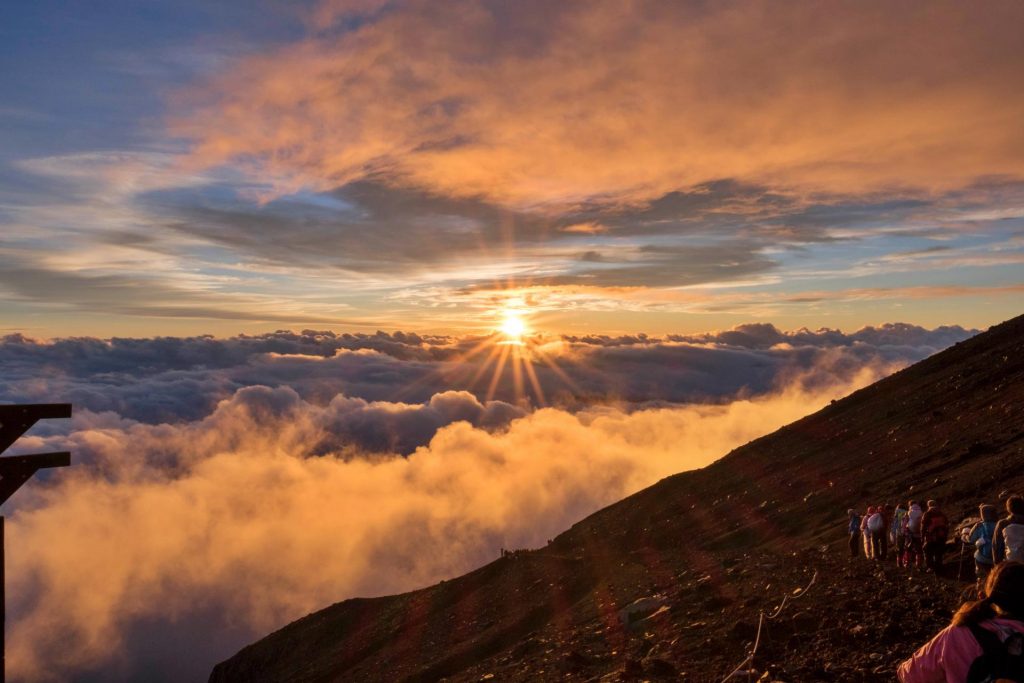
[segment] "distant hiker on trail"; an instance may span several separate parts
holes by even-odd
[[[848,525],[849,541],[850,557],[854,558],[859,555],[860,533],[861,516],[853,509],[848,509],[849,520]]]
[[[909,505],[907,521],[907,547],[904,565],[909,567],[912,560],[914,568],[919,568],[924,561],[923,548],[922,528],[921,524],[923,513],[919,504],[915,501],[910,501]]]
[[[897,566],[906,566],[906,559],[905,554],[906,550],[907,532],[907,512],[902,503],[897,503],[893,515],[892,521],[889,532],[891,541],[895,550],[896,562]]]
[[[993,545],[994,549],[994,562],[998,563],[1004,560],[1024,561],[1024,498],[1018,495],[1013,495],[1007,499],[1006,508],[1009,515],[997,523],[995,528]]]
[[[887,530],[883,506],[878,506],[868,520],[868,530],[871,536],[872,558],[878,560],[885,560],[887,549]]]
[[[871,533],[869,527],[869,521],[876,511],[874,506],[868,506],[865,515],[862,517],[860,530],[863,538],[865,557],[869,559],[873,559],[873,549],[871,537]]]
[[[975,561],[976,575],[980,584],[992,570],[994,563],[994,552],[993,543],[997,519],[996,509],[994,505],[983,504],[978,507],[981,518],[970,530],[967,542],[975,547]]]
[[[984,599],[963,604],[954,616],[951,625],[944,629],[899,666],[897,673],[900,683],[982,683],[986,681],[1024,681],[1024,656],[1020,653],[1024,642],[1024,564],[1016,562],[1003,562],[990,573],[985,586]]]
[[[937,501],[929,500],[927,504],[927,509],[922,516],[921,520],[922,536],[924,543],[924,553],[926,567],[937,575],[941,572],[942,562],[949,533],[949,525],[948,518],[941,510]]]

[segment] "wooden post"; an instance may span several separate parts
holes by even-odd
[[[6,604],[5,581],[5,554],[4,517],[0,515],[0,683],[5,683],[6,679]]]
[[[0,405],[0,453],[8,448],[40,419],[71,418],[71,404],[30,404],[25,405]],[[29,455],[0,457],[0,505],[40,469],[70,466],[70,452],[58,452]],[[6,639],[5,635],[6,621],[4,517],[0,515],[0,683],[6,683]]]

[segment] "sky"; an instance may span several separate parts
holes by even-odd
[[[696,467],[1021,312],[1024,289],[1024,3],[750,1],[314,0],[37,2],[0,7],[0,403],[71,401],[74,418],[41,422],[10,453],[70,450],[74,466],[36,476],[7,503],[7,673],[15,682],[205,681],[213,664],[298,617],[342,599],[407,591],[460,575],[497,558],[500,548],[536,548],[587,515],[669,475]]]
[[[282,329],[472,333],[494,326],[509,305],[528,312],[536,329],[568,334],[693,333],[766,320],[786,329],[827,326],[849,330],[886,322],[984,327],[1017,314],[1024,285],[1024,97],[1019,86],[1024,50],[1018,29],[1024,13],[1019,2],[958,3],[570,2],[324,0],[320,2],[41,2],[6,5],[0,30],[0,327],[42,338],[259,333]]]

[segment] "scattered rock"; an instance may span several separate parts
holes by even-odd
[[[640,660],[630,658],[626,660],[623,670],[623,675],[628,678],[638,678],[643,676],[644,672],[642,664]]]
[[[821,620],[817,617],[810,613],[805,611],[794,613],[791,619],[791,624],[796,632],[806,632],[811,631],[817,628]]]
[[[652,676],[659,677],[672,677],[677,676],[678,671],[675,665],[665,659],[658,657],[648,657],[641,661],[644,672]]]
[[[640,620],[652,615],[665,605],[666,601],[664,597],[659,595],[647,597],[638,599],[618,611],[618,615],[621,623],[628,626],[632,622]]]
[[[727,606],[733,603],[733,600],[725,596],[719,596],[710,597],[704,601],[703,606],[705,610],[716,610]]]
[[[736,621],[730,629],[729,633],[732,638],[736,640],[745,641],[752,639],[756,636],[758,628],[756,624],[745,621]]]

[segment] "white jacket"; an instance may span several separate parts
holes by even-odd
[[[1011,523],[1003,528],[1002,531],[1006,554],[1006,560],[1015,561],[1024,561],[1024,524]]]

